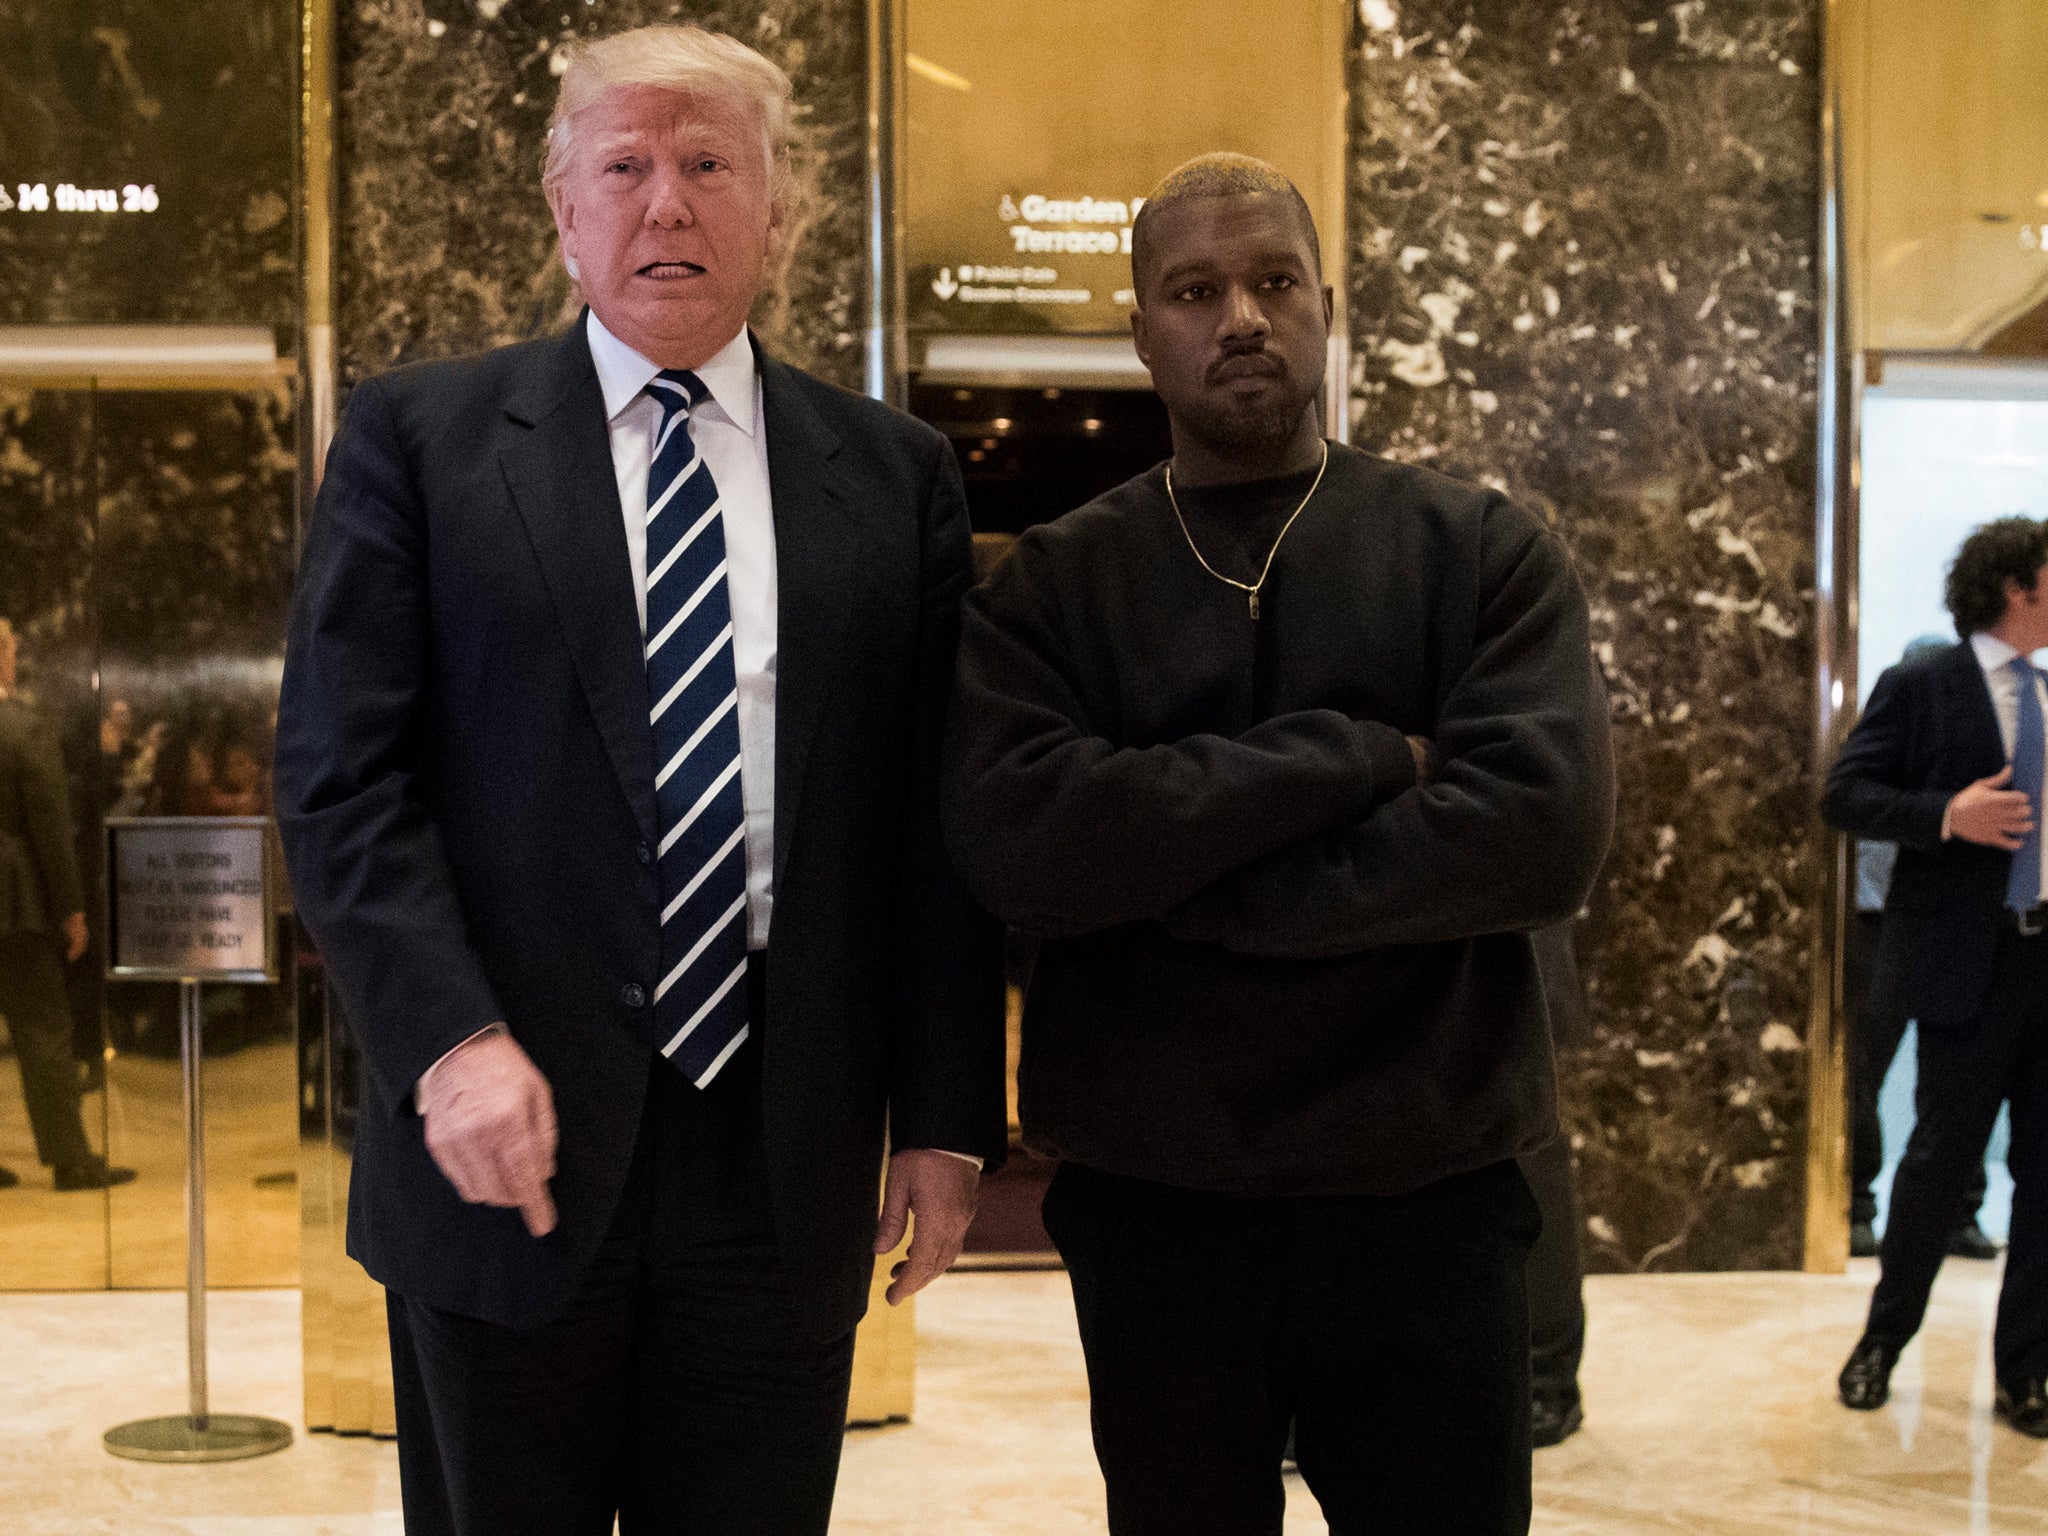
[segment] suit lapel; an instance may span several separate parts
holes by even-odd
[[[653,752],[643,647],[601,389],[590,355],[582,321],[544,353],[545,361],[505,405],[515,437],[499,454],[506,484],[533,546],[582,690],[643,835],[653,839],[656,825]]]
[[[815,738],[844,657],[843,636],[851,614],[858,548],[843,481],[833,461],[842,444],[804,395],[799,375],[761,350],[755,342],[762,382],[777,560],[778,627],[776,673],[775,879],[781,882]]]
[[[1949,662],[1952,695],[1957,709],[1958,746],[1972,780],[1995,773],[2007,760],[2005,746],[1986,677],[1972,645],[1964,640],[1952,650]]]

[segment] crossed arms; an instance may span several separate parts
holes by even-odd
[[[1204,734],[1144,749],[1121,747],[1094,730],[1054,612],[1035,600],[1029,576],[998,577],[967,602],[945,801],[950,849],[976,895],[1011,924],[1064,938],[1136,921],[1161,921],[1174,936],[1273,958],[1309,958],[1543,927],[1573,916],[1590,888],[1612,829],[1613,785],[1604,691],[1590,657],[1585,605],[1559,546],[1520,516],[1492,518],[1482,541],[1476,631],[1465,664],[1443,682],[1433,735],[1443,766],[1430,783],[1418,784],[1407,740],[1394,726],[1319,709],[1277,715],[1234,737]]]

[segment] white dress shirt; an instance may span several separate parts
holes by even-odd
[[[2007,643],[1981,630],[1970,637],[1970,644],[1984,673],[2008,761],[2012,759],[2017,741],[2019,706],[2019,680],[2010,668],[2010,662],[2021,654]],[[2048,836],[2039,844],[2043,866],[2040,890],[2043,899],[2048,899]],[[2037,671],[2034,686],[2043,707],[2044,717],[2048,717],[2048,690]],[[1945,813],[1943,835],[1950,836]]]
[[[749,334],[744,328],[696,372],[711,398],[691,411],[688,429],[714,479],[722,508],[737,685],[750,950],[766,948],[773,904],[775,716],[777,633],[777,561],[761,388]],[[642,635],[646,618],[646,487],[662,408],[646,388],[661,369],[610,333],[593,311],[588,317],[587,336],[602,393]]]

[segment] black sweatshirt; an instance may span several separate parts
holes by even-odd
[[[1528,931],[1570,918],[1589,891],[1611,834],[1613,791],[1606,702],[1589,654],[1587,607],[1558,542],[1498,494],[1332,444],[1324,482],[1283,542],[1253,621],[1243,592],[1205,572],[1188,549],[1156,468],[1019,540],[1008,560],[967,601],[947,764],[945,827],[958,868],[993,912],[1044,937],[1026,1005],[1020,1085],[1026,1140],[1042,1152],[1130,1176],[1237,1194],[1397,1193],[1528,1150],[1555,1131],[1552,1047]],[[1197,496],[1190,531],[1215,542],[1233,507],[1269,525],[1288,488],[1278,483]],[[1418,790],[1405,734],[1433,738],[1446,759],[1439,781]],[[1218,570],[1249,579],[1256,538],[1202,549]]]

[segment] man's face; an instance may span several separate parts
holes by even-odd
[[[618,339],[664,367],[698,368],[739,332],[761,287],[780,233],[771,198],[771,167],[760,125],[724,103],[656,87],[634,86],[609,90],[578,116],[572,164],[551,199],[562,247],[596,316]]]
[[[2048,567],[2042,567],[2030,588],[2022,588],[2017,581],[2007,581],[2007,607],[2003,622],[2016,638],[2012,642],[2024,655],[2048,648]]]
[[[1133,322],[1134,343],[1176,427],[1225,452],[1271,447],[1295,431],[1321,386],[1332,314],[1332,298],[1321,282],[1300,212],[1283,196],[1257,193],[1186,200],[1160,208],[1150,217],[1150,270],[1143,275]]]

